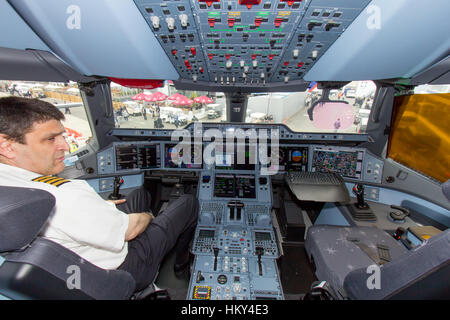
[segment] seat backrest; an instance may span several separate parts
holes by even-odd
[[[52,241],[37,237],[52,211],[56,200],[50,193],[41,190],[26,188],[6,187],[0,186],[0,258],[0,295],[12,299],[129,299],[135,291],[135,281],[129,273],[122,270],[104,270],[83,259],[75,253]]]
[[[420,246],[412,250],[400,258],[384,265],[379,270],[379,286],[376,282],[376,271],[365,268],[360,268],[349,273],[344,280],[344,290],[349,299],[368,299],[372,300],[387,299],[450,299],[450,229],[448,229],[432,237]]]
[[[4,252],[17,250],[25,246],[35,239],[47,220],[55,204],[55,198],[49,193],[45,191],[37,189],[0,186],[0,253]]]

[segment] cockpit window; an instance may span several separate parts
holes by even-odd
[[[77,83],[73,82],[66,83],[18,81],[0,81],[0,97],[14,96],[30,98],[35,98],[49,102],[59,108],[65,114],[65,121],[63,121],[66,131],[66,139],[70,147],[69,153],[75,153],[79,148],[83,147],[92,136],[92,132],[86,115],[86,111],[82,100],[80,94]]]
[[[438,181],[444,182],[450,178],[450,134],[448,129],[450,121],[450,114],[447,109],[450,105],[450,93],[441,93],[439,94],[416,94],[396,97],[394,101],[394,109],[388,148],[388,157],[406,166],[433,178]]]
[[[283,93],[279,92],[269,93],[256,93],[248,94],[248,100],[245,118],[245,123],[281,123],[287,125],[291,130],[299,132],[329,132],[352,133],[365,133],[368,119],[375,93],[376,87],[372,81],[354,81],[339,90],[331,90],[327,99],[322,96],[322,90],[318,89],[314,82],[306,92]],[[163,87],[151,90],[131,89],[112,82],[111,87],[116,127],[125,128],[153,128],[176,129],[195,121],[202,122],[227,122],[226,99],[224,92],[213,92],[177,90],[170,81],[166,81]],[[319,104],[321,108],[314,108],[320,99],[328,100],[326,105]]]

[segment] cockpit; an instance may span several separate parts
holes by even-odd
[[[153,213],[158,214],[183,195],[194,195],[199,201],[198,221],[190,248],[192,259],[188,276],[182,280],[174,278],[169,265],[174,259],[170,253],[161,264],[150,293],[120,292],[121,285],[110,285],[116,296],[77,288],[74,297],[95,299],[166,298],[177,300],[444,299],[450,298],[449,240],[450,214],[450,151],[449,122],[450,91],[448,2],[441,0],[427,6],[409,1],[355,0],[156,0],[98,1],[0,0],[0,97],[16,96],[47,101],[62,110],[70,151],[65,154],[65,168],[59,177],[84,180],[103,200],[120,199],[142,187],[151,193]],[[13,272],[25,267],[46,270],[32,259],[8,260],[24,249],[0,245],[0,299],[70,299],[72,290],[65,288],[64,274],[49,282],[55,289],[53,294],[39,295],[39,281],[31,277],[19,280]],[[5,189],[0,197],[0,222],[9,223],[11,198]],[[31,247],[36,235],[25,244]],[[5,178],[0,187],[9,186]]]

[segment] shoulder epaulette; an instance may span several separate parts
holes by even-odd
[[[58,187],[68,182],[70,182],[70,180],[54,176],[42,176],[32,179],[32,181],[45,183]]]

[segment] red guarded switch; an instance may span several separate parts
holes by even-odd
[[[171,51],[174,56],[177,54],[177,50],[176,49],[172,49],[172,51]]]
[[[255,25],[256,27],[260,27],[260,26],[262,22],[262,18],[258,17],[256,18],[255,19]]]
[[[192,55],[195,56],[196,54],[196,49],[193,47],[191,47],[190,50]]]
[[[228,25],[230,28],[234,26],[235,20],[235,18],[228,18]]]
[[[210,60],[212,60],[214,56],[214,54],[209,53],[208,56]]]
[[[275,26],[275,27],[279,28],[277,27],[281,27],[280,26],[283,21],[283,19],[281,18],[276,18],[274,22]]]

